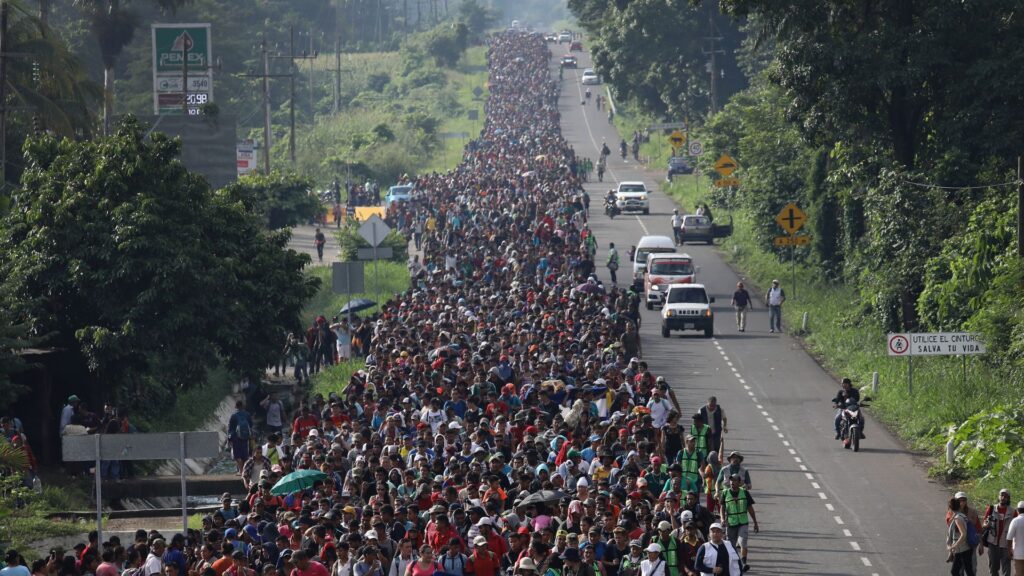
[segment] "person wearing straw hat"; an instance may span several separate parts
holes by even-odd
[[[721,523],[715,522],[710,526],[710,541],[705,543],[698,549],[694,567],[702,576],[741,576],[742,573],[739,556],[731,542],[724,539],[725,531]]]

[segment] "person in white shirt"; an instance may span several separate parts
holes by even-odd
[[[1008,553],[1012,561],[1015,575],[1024,576],[1024,501],[1019,501],[1017,505],[1018,516],[1010,522],[1006,538],[1008,543]]]
[[[654,428],[659,430],[667,424],[668,416],[673,409],[672,403],[665,397],[662,389],[657,387],[653,391],[652,398],[647,402],[647,407],[650,411]]]
[[[162,576],[164,563],[162,558],[166,548],[165,540],[161,539],[156,539],[153,543],[151,551],[146,560],[143,566],[142,576]]]
[[[645,550],[647,554],[647,558],[640,562],[640,574],[637,576],[666,576],[667,572],[667,566],[665,561],[661,557],[662,547],[657,543],[651,543]]]
[[[765,293],[765,302],[769,309],[769,315],[770,333],[781,332],[781,307],[784,303],[786,299],[785,291],[780,287],[779,279],[772,280],[772,287]]]

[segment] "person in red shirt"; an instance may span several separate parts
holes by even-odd
[[[481,537],[485,538],[488,550],[496,554],[499,558],[505,555],[509,550],[509,546],[503,537],[494,530],[493,522],[490,518],[485,516],[476,523]]]
[[[319,423],[310,406],[307,405],[302,408],[300,415],[293,420],[292,433],[299,435],[302,440],[308,437],[310,430],[317,428]]]
[[[437,516],[433,524],[428,528],[426,536],[428,544],[436,551],[440,551],[451,542],[458,540],[458,534],[454,528],[450,525],[448,517],[443,514]]]
[[[316,561],[312,561],[306,552],[302,550],[298,550],[293,553],[292,560],[294,567],[289,576],[329,576],[329,572],[323,565]]]
[[[500,566],[500,555],[494,550],[489,549],[488,542],[488,538],[481,535],[476,537],[474,540],[473,552],[468,561],[466,567],[466,572],[478,576],[497,576]]]

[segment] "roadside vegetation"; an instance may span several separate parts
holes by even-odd
[[[910,443],[939,457],[936,470],[989,498],[995,486],[1021,480],[1020,463],[1024,445],[1024,416],[1019,393],[1024,372],[1024,273],[1016,247],[1017,148],[1024,126],[1019,90],[1003,70],[1007,54],[1019,54],[1024,24],[1012,17],[1017,3],[1001,0],[968,5],[953,2],[897,13],[886,8],[864,11],[842,2],[739,0],[721,3],[723,14],[708,13],[714,7],[683,5],[666,8],[654,0],[640,0],[623,5],[595,0],[570,0],[570,7],[586,29],[598,73],[605,75],[619,101],[618,126],[625,134],[654,122],[690,122],[690,136],[703,142],[699,190],[694,177],[680,178],[665,189],[689,208],[706,201],[718,219],[733,215],[736,234],[722,243],[723,255],[762,289],[777,276],[791,296],[784,310],[790,331],[799,331],[804,312],[809,317],[806,345],[830,371],[865,386],[877,370],[881,382],[872,411]],[[915,358],[913,393],[907,391],[907,361],[888,358],[885,347],[887,332],[974,331],[985,341],[989,353],[966,360],[953,357]],[[784,234],[773,218],[788,202],[796,202],[809,216],[800,234],[811,236],[809,246],[796,249],[796,285],[792,287],[790,251],[773,247],[773,237]],[[698,29],[710,19],[724,18],[720,41],[729,55],[717,60],[710,75],[705,47],[678,41],[678,30]],[[714,188],[712,163],[725,152],[738,161],[739,188]],[[659,132],[640,151],[660,172],[668,152]],[[950,438],[957,453],[948,467],[941,455]],[[650,42],[628,42],[638,25]],[[650,26],[652,10],[665,25]]]

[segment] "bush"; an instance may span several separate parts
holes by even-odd
[[[356,260],[358,248],[370,248],[370,244],[358,233],[358,225],[354,223],[339,230],[337,234],[340,247],[341,258],[346,261]],[[379,246],[384,247],[391,247],[393,251],[391,261],[404,262],[408,260],[408,239],[396,230],[392,231]]]
[[[973,415],[959,426],[952,428],[948,437],[955,444],[955,463],[948,471],[952,475],[988,478],[997,476],[1019,466],[1024,443],[1024,402]]]

